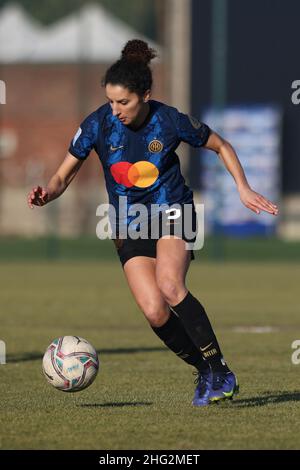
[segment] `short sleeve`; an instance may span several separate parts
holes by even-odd
[[[94,112],[85,119],[81,124],[70,144],[69,151],[72,155],[81,160],[83,160],[87,158],[93,148],[95,148],[97,142],[99,129],[99,121],[98,116],[96,112]]]
[[[189,144],[194,147],[200,147],[206,144],[210,134],[210,128],[205,124],[201,122],[196,118],[179,112],[177,110],[176,122],[176,126],[177,134],[180,140],[185,142]]]

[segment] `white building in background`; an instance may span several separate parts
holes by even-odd
[[[92,157],[63,197],[41,210],[30,211],[26,205],[26,196],[32,185],[39,184],[44,185],[63,159],[71,138],[75,133],[82,118],[106,101],[105,94],[100,85],[101,78],[110,64],[116,60],[127,41],[134,38],[144,39],[161,54],[161,48],[99,6],[88,5],[49,26],[43,26],[29,16],[21,6],[9,4],[0,10],[0,80],[5,86],[5,101],[2,95],[0,110],[0,193],[0,235],[37,236],[47,235],[55,226],[58,236],[78,236],[84,231],[94,235],[97,221],[95,211],[100,202],[107,202],[98,160]],[[164,78],[163,63],[157,60],[153,67],[155,78],[155,97],[159,100],[164,100],[163,89]]]
[[[116,18],[101,6],[93,4],[88,4],[77,11],[49,26],[43,26],[39,24],[27,14],[21,6],[14,4],[9,4],[0,10],[0,63],[69,63],[78,62],[82,60],[89,62],[108,63],[117,59],[125,43],[129,40],[137,37],[145,40],[155,49],[162,53],[160,46],[137,32],[122,21]]]
[[[30,60],[34,49],[38,43],[42,35],[43,28],[30,17],[25,12],[19,5],[9,4],[0,10],[0,63],[14,63],[31,61]]]

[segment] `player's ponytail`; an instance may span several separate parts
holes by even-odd
[[[152,73],[149,64],[153,58],[157,55],[155,50],[150,48],[146,42],[138,39],[134,39],[127,42],[121,53],[121,58],[108,69],[102,82],[105,87],[108,83],[114,85],[120,85],[141,96],[148,90],[151,90],[152,86]]]
[[[148,65],[152,59],[156,57],[157,55],[156,51],[148,46],[148,44],[141,40],[135,39],[127,42],[121,53],[121,59],[132,61],[136,61],[141,62],[146,65]]]

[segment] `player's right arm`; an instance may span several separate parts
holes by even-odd
[[[103,109],[103,113],[107,107],[103,107],[89,115],[81,124],[70,144],[69,150],[65,158],[54,175],[53,175],[48,184],[45,188],[38,186],[32,189],[27,198],[29,207],[33,209],[35,205],[38,206],[42,206],[59,197],[64,192],[76,175],[85,159],[88,157],[92,149],[96,149],[96,144],[98,137],[98,132],[100,127],[99,110]]]
[[[47,186],[43,188],[43,187],[38,186],[32,189],[28,196],[27,201],[30,208],[33,209],[34,205],[39,206],[43,206],[49,202],[57,198],[64,192],[76,175],[82,165],[84,160],[80,160],[72,155],[69,151],[65,158],[55,173],[50,180]]]

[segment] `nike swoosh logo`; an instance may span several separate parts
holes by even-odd
[[[113,147],[111,144],[110,149],[111,151],[115,151],[119,149],[124,148],[124,146]]]
[[[209,348],[213,343],[212,342],[203,348],[200,347],[200,349],[202,352]]]

